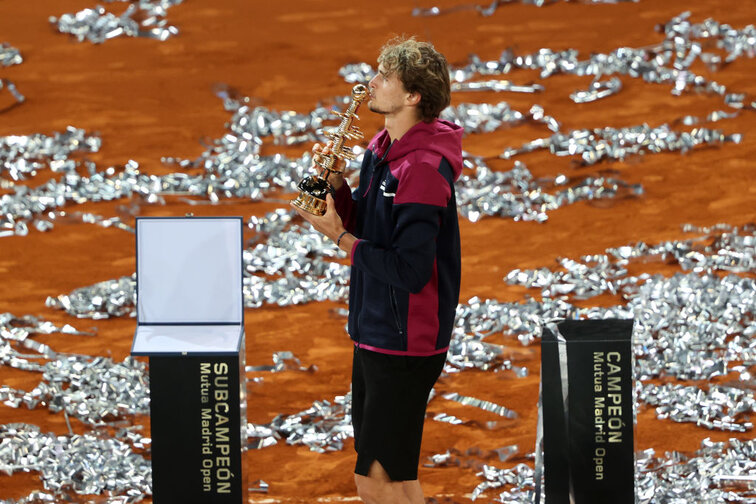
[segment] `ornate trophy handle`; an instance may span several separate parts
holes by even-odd
[[[368,96],[368,88],[362,84],[357,84],[352,89],[351,96],[352,100],[347,109],[336,114],[341,118],[340,124],[335,129],[324,131],[324,135],[332,141],[333,145],[329,154],[322,154],[313,162],[321,169],[319,175],[307,177],[298,184],[300,192],[292,205],[314,215],[323,215],[326,210],[325,198],[328,193],[333,191],[328,179],[330,174],[344,172],[338,166],[338,160],[352,160],[356,157],[353,151],[346,144],[347,140],[354,141],[364,137],[362,132],[353,122],[359,119],[356,112],[361,104]]]

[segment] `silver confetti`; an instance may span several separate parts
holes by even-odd
[[[478,399],[473,397],[465,396],[464,396],[454,392],[442,395],[445,399],[461,403],[462,404],[476,407],[510,419],[517,418],[517,413],[501,405],[496,404],[489,401]]]
[[[591,83],[588,90],[580,90],[570,94],[570,98],[576,103],[589,103],[618,93],[622,88],[622,83],[618,78],[614,77],[606,81],[595,81]]]
[[[510,217],[515,220],[545,222],[548,218],[547,213],[566,205],[581,201],[639,195],[643,193],[642,186],[632,185],[613,177],[585,176],[570,178],[563,175],[558,175],[550,179],[544,178],[536,180],[524,164],[516,160],[513,169],[505,172],[492,170],[481,158],[468,157],[466,164],[474,166],[474,174],[463,174],[457,183],[457,195],[459,214],[475,223],[483,216],[493,216]],[[549,193],[550,188],[558,189]]]
[[[461,82],[453,82],[451,85],[451,91],[489,91],[502,92],[500,91],[527,93],[535,93],[544,91],[544,86],[537,84],[529,84],[527,85],[515,84],[507,80],[489,80],[487,81]]]
[[[542,7],[562,1],[568,1],[573,2],[577,0],[492,0],[490,4],[462,4],[450,7],[440,8],[435,6],[426,8],[418,7],[413,8],[412,15],[416,17],[426,17],[443,15],[461,11],[472,10],[476,11],[482,16],[492,16],[498,8],[504,4],[519,3]],[[637,3],[640,0],[578,0],[582,3],[589,4],[613,4],[621,2],[633,2]]]
[[[10,95],[13,100],[10,104],[4,105],[0,101],[0,112],[7,110],[16,105],[25,102],[25,96],[18,91],[14,83],[8,79],[0,78],[0,96],[7,91]]]
[[[74,14],[64,14],[59,17],[50,17],[49,21],[62,33],[67,33],[75,36],[79,42],[86,40],[98,44],[119,36],[154,38],[163,42],[178,33],[177,27],[168,25],[165,18],[168,8],[181,3],[184,0],[139,0],[129,4],[125,11],[119,17],[107,11],[99,5],[93,9],[84,9]]]
[[[248,437],[257,440],[249,443],[251,449],[267,447],[277,443],[279,439],[286,439],[286,443],[292,445],[306,445],[313,451],[321,453],[329,451],[338,451],[343,449],[344,440],[354,436],[351,421],[351,392],[343,396],[337,396],[332,403],[328,401],[315,401],[309,409],[292,415],[279,415],[272,420],[270,424],[262,425],[249,424],[247,429]]]
[[[133,446],[116,438],[95,433],[62,436],[51,433],[42,433],[38,427],[26,424],[0,424],[0,471],[9,475],[19,472],[39,472],[46,492],[34,492],[27,498],[19,500],[1,500],[2,504],[14,504],[46,502],[69,502],[68,496],[84,494],[109,494],[108,502],[132,503],[141,501],[146,496],[151,495],[151,468],[149,460],[142,455],[133,452]]]
[[[290,370],[309,372],[313,372],[317,370],[317,365],[311,365],[307,367],[301,365],[301,361],[291,352],[287,351],[281,351],[273,354],[273,365],[250,366],[246,366],[245,370],[247,373],[254,372],[268,372],[275,373]]]
[[[668,418],[677,422],[690,422],[712,429],[740,432],[745,432],[753,428],[753,424],[747,421],[743,421],[743,417],[756,412],[756,398],[753,390],[746,390],[730,387],[710,385],[706,391],[695,386],[646,384],[638,392],[638,399],[647,404],[656,407],[657,417],[661,419]]]
[[[21,55],[19,50],[13,47],[7,43],[0,43],[0,66],[6,67],[23,63],[23,58]]]

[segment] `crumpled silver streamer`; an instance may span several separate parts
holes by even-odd
[[[306,445],[313,451],[324,453],[328,451],[338,451],[343,449],[344,440],[354,435],[351,420],[351,391],[343,396],[335,396],[333,403],[326,400],[314,402],[310,408],[290,416],[280,415],[276,416],[269,424],[262,425],[248,424],[247,433],[249,440],[249,448],[256,449],[274,445],[281,439],[286,439],[286,443],[292,445]]]
[[[513,419],[518,417],[516,412],[505,407],[489,401],[467,396],[463,396],[455,392],[442,394],[445,399],[457,402],[461,404],[476,407],[493,413],[506,418]]]
[[[433,416],[432,419],[437,422],[448,423],[454,425],[462,425],[491,430],[498,428],[500,426],[500,422],[492,421],[481,422],[476,420],[464,420],[452,415],[442,412]]]
[[[726,143],[740,143],[742,135],[738,133],[726,135],[722,131],[705,128],[695,128],[691,131],[675,131],[667,123],[655,128],[644,124],[625,128],[602,128],[573,130],[568,133],[556,133],[548,138],[540,138],[527,143],[519,148],[508,148],[498,156],[502,159],[509,159],[515,156],[541,149],[547,149],[556,156],[581,156],[583,165],[591,165],[607,160],[617,160],[622,161],[633,155],[676,151],[682,154],[702,145],[720,145]]]
[[[563,1],[574,2],[577,0],[494,0],[489,4],[462,4],[448,7],[440,8],[436,6],[426,8],[420,7],[413,8],[412,12],[412,16],[419,17],[428,17],[448,14],[460,11],[473,10],[486,17],[494,14],[498,7],[506,4],[519,3],[541,7]],[[621,2],[632,2],[636,3],[640,0],[578,0],[580,3],[589,4],[613,4]]]
[[[95,433],[62,436],[51,433],[42,433],[37,425],[17,424],[0,425],[0,471],[10,475],[19,472],[39,472],[47,492],[34,492],[26,498],[18,500],[1,500],[1,504],[34,504],[42,502],[67,502],[79,495],[98,495],[107,494],[109,503],[129,503],[138,502],[151,494],[152,477],[150,461],[140,454],[133,451],[133,446],[120,439]]]
[[[164,41],[178,33],[178,28],[167,24],[166,16],[168,8],[181,3],[184,0],[139,0],[129,4],[125,11],[119,17],[107,11],[100,5],[92,9],[84,9],[74,14],[64,14],[59,17],[50,16],[49,21],[56,26],[59,32],[74,35],[80,43],[85,40],[98,44],[120,36],[151,38]]]
[[[290,351],[280,351],[273,354],[273,365],[246,366],[245,370],[247,373],[252,372],[269,372],[273,373],[291,370],[309,372],[313,372],[318,369],[316,365],[311,365],[306,367],[301,365],[301,361]]]
[[[7,100],[0,101],[0,112],[7,110],[25,101],[25,96],[18,91],[14,83],[8,79],[0,78],[0,96],[6,92],[10,94],[12,101],[6,104],[3,102]],[[18,50],[6,43],[0,43],[0,67],[5,67],[20,64],[24,61]],[[0,166],[0,173],[3,171]]]
[[[641,48],[620,47],[609,53],[594,53],[584,60],[580,60],[578,51],[573,49],[559,51],[543,48],[532,54],[517,56],[510,50],[503,51],[499,59],[485,61],[475,54],[471,56],[468,64],[451,70],[452,80],[461,83],[470,81],[477,75],[489,76],[505,74],[517,69],[540,69],[542,79],[561,73],[583,76],[592,75],[597,81],[601,76],[626,75],[652,83],[672,85],[672,94],[677,95],[690,91],[712,93],[722,96],[726,104],[733,108],[756,108],[756,102],[746,103],[744,94],[728,92],[725,86],[694,73],[689,69],[696,59],[700,58],[712,71],[742,56],[752,57],[756,52],[753,24],[739,30],[709,19],[697,25],[689,22],[690,13],[686,12],[672,19],[661,27],[665,35],[664,42]],[[729,53],[724,62],[717,53],[704,51],[702,47],[709,47],[711,38],[716,41],[715,45]],[[703,39],[703,43],[694,39]]]
[[[731,364],[740,361],[747,363],[756,362],[756,351],[754,309],[756,305],[756,280],[731,274],[724,276],[716,274],[715,270],[754,272],[754,227],[749,225],[742,229],[718,226],[719,233],[712,233],[713,229],[685,228],[708,233],[701,238],[679,242],[665,242],[655,246],[640,244],[610,249],[609,254],[617,256],[587,256],[581,261],[559,260],[568,271],[555,273],[545,269],[528,271],[514,270],[506,276],[507,282],[541,289],[544,306],[531,306],[534,320],[542,316],[538,309],[544,310],[549,318],[602,318],[611,317],[635,319],[634,342],[636,361],[635,371],[638,380],[670,375],[680,379],[708,379],[734,371]],[[666,262],[676,260],[680,266],[695,272],[668,277],[643,274],[637,277],[628,276],[625,267],[630,259],[646,260],[657,256]],[[597,308],[575,310],[566,300],[571,298],[582,299],[607,292],[621,294],[628,304],[607,309]],[[540,333],[519,332],[518,336],[524,344]],[[535,322],[527,329],[541,329]]]
[[[638,400],[656,408],[657,417],[661,419],[668,418],[677,422],[692,422],[698,425],[713,429],[740,432],[745,432],[753,428],[753,423],[745,420],[749,415],[756,412],[756,397],[753,390],[747,390],[731,387],[710,385],[706,391],[696,386],[644,384],[638,391]]]
[[[18,91],[14,83],[8,79],[0,78],[0,93],[7,91],[11,96],[14,101],[7,105],[3,105],[0,102],[0,112],[7,110],[18,104],[25,102],[25,96]]]
[[[502,357],[503,350],[502,346],[481,341],[479,337],[475,335],[463,334],[459,335],[455,334],[451,339],[446,362],[443,372],[447,375],[474,368],[484,370],[492,370],[496,372],[507,370],[513,370],[517,376],[522,377],[529,375],[527,368],[514,366],[511,360]]]
[[[109,358],[78,355],[52,355],[52,360],[42,366],[43,381],[32,390],[28,392],[13,389],[4,385],[0,385],[0,400],[6,405],[17,408],[22,405],[31,410],[44,405],[53,413],[63,411],[89,425],[102,426],[108,421],[127,415],[149,414],[149,387],[145,363],[127,357],[122,363],[115,363]]]
[[[700,58],[712,71],[716,71],[724,65],[733,61],[742,56],[756,57],[756,27],[751,24],[746,26],[742,30],[738,30],[727,24],[722,24],[710,18],[700,23],[690,23],[690,11],[686,11],[673,18],[668,22],[657,27],[658,31],[664,32],[668,48],[674,52],[675,60],[674,66],[681,69],[689,67],[696,58]],[[703,51],[703,44],[693,39],[716,39],[715,47],[723,50],[728,53],[724,61],[717,53],[707,53]]]
[[[249,491],[254,492],[264,493],[268,493],[269,489],[269,484],[263,480],[258,480],[252,484],[253,485],[249,487]]]
[[[102,319],[121,316],[136,317],[136,307],[135,274],[97,283],[91,286],[79,288],[66,295],[61,294],[56,297],[48,297],[45,303],[47,307],[62,309],[72,315],[82,318]]]
[[[618,93],[622,88],[622,84],[619,78],[614,77],[606,81],[593,81],[587,90],[579,90],[570,94],[570,98],[576,103],[589,103]]]
[[[258,241],[263,237],[268,238],[243,253],[245,271],[249,276],[245,277],[245,306],[258,307],[264,303],[273,303],[281,306],[323,300],[341,301],[347,298],[350,266],[327,260],[341,258],[346,256],[333,242],[307,225],[293,224],[294,211],[280,209],[262,216],[250,218],[249,226],[258,233]],[[259,274],[264,274],[274,278],[265,278]]]
[[[345,81],[349,83],[367,83],[376,75],[376,71],[370,64],[363,62],[358,63],[352,63],[342,66],[339,70],[339,75],[344,78]]]
[[[733,438],[727,443],[715,443],[706,438],[701,444],[701,448],[692,455],[678,452],[668,452],[662,457],[656,457],[653,449],[638,452],[636,459],[636,496],[639,504],[650,504],[656,502],[691,502],[710,504],[725,502],[754,503],[756,498],[748,484],[743,488],[733,488],[732,482],[742,481],[748,483],[748,478],[756,469],[756,440],[742,441]],[[496,497],[488,495],[489,502],[512,504],[529,504],[535,501],[534,469],[524,464],[519,464],[510,469],[502,469],[486,464],[477,475],[484,480],[473,491],[471,497],[473,501],[486,496],[486,491],[507,488]]]
[[[464,128],[465,133],[489,133],[504,127],[510,127],[522,124],[529,121],[545,124],[548,128],[555,132],[560,130],[561,125],[555,118],[545,115],[542,107],[534,105],[527,114],[511,109],[507,102],[500,102],[496,104],[487,104],[463,103],[456,106],[449,106],[441,112],[440,118],[453,122]]]
[[[482,468],[482,460],[498,459],[501,462],[506,462],[519,454],[519,449],[518,445],[509,445],[493,450],[482,450],[476,446],[469,448],[465,451],[461,451],[455,448],[450,448],[445,452],[427,457],[429,461],[422,465],[429,468],[454,466],[467,468],[472,467],[478,469]],[[468,458],[467,460],[462,460],[462,456]]]
[[[70,126],[62,133],[56,132],[51,136],[42,134],[18,135],[0,137],[0,174],[15,181],[24,180],[27,176],[35,176],[38,170],[48,168],[54,172],[61,172],[68,173],[75,172],[78,164],[69,157],[75,154],[99,152],[102,142],[100,136],[87,134],[85,130]]]
[[[566,259],[560,261],[568,272],[558,274],[549,270],[512,271],[507,277],[508,282],[541,289],[543,298],[541,302],[531,299],[518,303],[503,303],[475,298],[458,306],[452,338],[481,339],[491,335],[500,334],[517,338],[526,346],[540,336],[544,324],[557,319],[635,318],[634,335],[635,373],[638,380],[669,376],[681,379],[707,380],[734,372],[740,373],[736,387],[753,390],[752,368],[756,363],[756,321],[753,316],[756,303],[756,283],[753,278],[715,274],[718,269],[753,273],[754,269],[754,227],[749,225],[739,229],[724,225],[709,228],[684,227],[687,231],[706,233],[701,237],[681,242],[666,242],[653,246],[641,244],[610,249],[610,256],[587,256],[578,261]],[[667,277],[642,274],[636,278],[628,275],[626,268],[629,258],[646,262],[649,258],[660,257],[668,263],[672,260],[695,272]],[[570,303],[570,299],[580,299],[607,292],[620,293],[627,304],[608,308],[578,308]],[[689,408],[674,414],[716,429],[740,429],[697,408]],[[738,394],[717,395],[720,406],[729,412],[737,412],[753,402],[750,393],[742,398]],[[493,351],[471,355],[472,365],[482,369],[489,365]]]
[[[545,88],[539,84],[528,84],[524,85],[514,83],[508,80],[489,80],[485,81],[457,82],[451,83],[451,91],[489,91],[500,92],[505,91],[509,92],[532,93],[542,92]]]
[[[56,333],[82,335],[93,335],[92,333],[82,332],[67,324],[60,328],[51,322],[29,315],[17,317],[10,313],[0,313],[0,364],[7,365],[19,369],[30,371],[44,371],[44,366],[35,360],[44,358],[52,359],[58,356],[49,346],[42,344],[33,339],[34,334],[51,334]],[[27,354],[16,349],[18,346],[37,354]]]
[[[23,405],[29,409],[45,406],[53,413],[63,411],[89,425],[104,425],[104,421],[127,415],[146,414],[149,410],[149,387],[145,364],[128,357],[121,363],[115,363],[109,358],[57,353],[48,346],[34,340],[31,335],[61,332],[67,334],[85,334],[68,325],[60,328],[49,322],[30,316],[18,318],[10,314],[0,314],[0,364],[27,371],[42,372],[42,381],[33,390],[26,392],[0,384],[0,399],[5,405],[17,408]],[[22,351],[17,347],[34,353]]]
[[[704,117],[699,117],[688,115],[678,120],[681,123],[685,125],[693,125],[705,122],[716,122],[727,119],[731,119],[739,116],[739,110],[731,113],[719,110],[720,111],[714,111],[708,114]]]
[[[630,295],[645,278],[628,276],[626,267],[632,262],[656,260],[665,263],[674,262],[684,270],[698,272],[727,271],[737,273],[756,272],[756,226],[749,224],[739,228],[726,225],[704,228],[687,225],[681,226],[684,232],[702,235],[688,240],[673,240],[651,245],[641,242],[631,245],[607,249],[605,254],[584,256],[578,260],[563,258],[556,260],[564,271],[553,271],[548,268],[533,270],[513,270],[504,278],[509,284],[540,288],[543,297],[554,297],[567,294],[576,299],[585,299],[605,293]]]
[[[464,173],[457,182],[457,192],[458,210],[460,215],[475,223],[483,216],[493,216],[510,217],[515,220],[545,222],[548,218],[547,213],[565,205],[581,201],[642,195],[644,191],[640,185],[627,183],[620,179],[613,177],[587,175],[569,178],[562,174],[549,178],[535,179],[525,164],[515,160],[514,167],[508,171],[494,171],[480,158],[467,157],[466,166],[475,166],[472,174]],[[551,188],[556,188],[556,192],[546,192]]]
[[[106,228],[117,228],[131,233],[135,233],[135,229],[122,221],[121,217],[113,217],[107,218],[103,216],[89,212],[74,212],[58,211],[46,213],[46,217],[37,218],[33,221],[34,227],[39,231],[47,231],[54,227],[54,222],[79,222],[93,224]]]
[[[5,43],[0,43],[0,66],[6,67],[23,63],[23,58],[21,55],[19,50],[9,44],[4,42]]]

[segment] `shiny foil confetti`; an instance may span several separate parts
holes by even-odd
[[[451,91],[489,91],[500,92],[505,91],[509,92],[532,93],[543,92],[544,86],[537,84],[530,84],[524,85],[514,83],[508,80],[490,80],[486,81],[456,82],[451,83]]]
[[[623,161],[632,155],[666,152],[679,152],[683,154],[699,146],[721,145],[727,143],[740,143],[742,134],[725,134],[721,131],[704,128],[695,128],[690,131],[675,131],[669,125],[665,124],[658,127],[651,127],[647,125],[641,125],[624,128],[604,128],[573,130],[568,133],[556,133],[548,138],[543,138],[532,141],[519,148],[509,148],[498,156],[503,159],[509,159],[515,156],[540,149],[547,149],[556,156],[580,156],[582,165],[592,165],[606,160]]]
[[[705,390],[695,386],[688,386],[667,384],[663,385],[645,384],[638,392],[638,400],[656,408],[657,417],[661,419],[668,418],[677,422],[693,422],[697,425],[713,429],[740,432],[747,432],[753,428],[753,423],[745,420],[756,412],[756,398],[754,391],[731,387],[711,385]]]
[[[473,166],[475,171],[471,174],[464,173],[457,182],[457,194],[458,208],[460,215],[474,222],[485,216],[511,217],[515,220],[545,222],[548,218],[548,213],[563,206],[581,201],[622,197],[633,197],[643,194],[642,186],[629,184],[615,177],[593,176],[588,175],[569,178],[561,174],[551,178],[543,178],[536,180],[523,162],[516,161],[513,168],[508,171],[493,170],[480,158],[467,157],[466,166]]]
[[[622,81],[618,78],[614,77],[606,81],[596,81],[592,82],[587,90],[579,90],[570,94],[570,98],[576,103],[589,103],[618,93],[622,88]]]
[[[611,256],[587,256],[580,261],[564,259],[559,261],[567,271],[555,272],[546,269],[526,271],[514,270],[506,276],[508,282],[541,289],[544,309],[559,299],[565,304],[548,314],[557,318],[634,318],[636,322],[634,337],[637,379],[646,379],[663,376],[673,376],[680,379],[706,379],[730,373],[738,361],[753,362],[756,358],[756,344],[753,340],[756,328],[753,318],[756,301],[756,284],[752,278],[734,275],[716,275],[714,271],[754,271],[754,227],[749,225],[742,229],[719,226],[719,232],[709,229],[699,230],[712,233],[689,241],[666,242],[653,246],[641,244],[609,250]],[[638,277],[629,276],[624,269],[629,260],[647,260],[655,257],[667,262],[674,258],[682,268],[694,272],[667,277],[642,274]],[[628,304],[607,309],[596,308],[573,310],[567,302],[570,298],[583,299],[602,293],[620,294]],[[528,343],[528,333],[518,335],[524,343]],[[563,315],[556,314],[561,310],[565,310]]]
[[[273,365],[246,366],[245,370],[247,373],[254,372],[269,372],[274,373],[291,370],[309,372],[317,371],[317,365],[311,365],[306,367],[301,365],[301,361],[290,351],[281,351],[273,354]]]
[[[79,165],[69,157],[76,155],[98,152],[102,142],[100,136],[87,134],[84,130],[69,126],[64,132],[51,135],[38,134],[5,136],[0,138],[0,177],[17,181],[24,180],[28,176],[34,177],[40,170],[48,168],[54,172],[73,173]]]
[[[33,339],[33,334],[50,334],[54,333],[83,334],[69,325],[59,328],[48,322],[29,316],[17,318],[10,314],[0,314],[0,364],[27,371],[42,372],[42,380],[33,390],[26,392],[0,384],[0,401],[8,406],[17,408],[22,406],[32,409],[42,406],[54,413],[64,411],[66,415],[74,417],[89,425],[102,425],[106,422],[126,415],[145,414],[149,412],[149,387],[145,364],[128,357],[121,363],[113,362],[110,358],[71,354],[60,354]]]
[[[449,466],[482,468],[482,461],[487,460],[496,459],[500,462],[505,462],[518,455],[520,450],[517,445],[509,445],[493,450],[482,450],[476,446],[463,451],[452,448],[441,454],[435,454],[428,457],[428,462],[424,463],[424,467],[442,467]]]
[[[6,111],[14,106],[24,102],[26,97],[18,91],[14,83],[8,79],[0,78],[0,112]]]
[[[495,104],[481,103],[483,104],[465,103],[448,107],[441,112],[440,118],[453,122],[464,128],[465,134],[476,133],[489,133],[503,128],[516,126],[528,122],[542,123],[555,132],[559,131],[561,126],[557,120],[550,116],[545,115],[542,107],[534,105],[527,114],[511,109],[507,102],[500,102]]]
[[[344,440],[354,436],[351,421],[351,392],[343,396],[337,396],[332,403],[326,400],[314,402],[310,408],[301,412],[291,415],[278,415],[268,424],[264,425],[248,424],[247,433],[250,440],[248,446],[252,449],[262,448],[274,445],[281,439],[285,439],[287,444],[294,445],[306,445],[313,451],[324,453],[328,451],[338,451],[343,449]]]
[[[0,78],[0,112],[7,110],[25,101],[24,95],[19,92],[13,82],[4,78]],[[18,50],[7,43],[0,43],[0,67],[6,67],[23,63],[23,58]]]
[[[108,502],[131,503],[140,501],[151,494],[151,470],[150,461],[140,454],[134,452],[134,446],[118,438],[94,433],[64,436],[41,432],[37,426],[17,423],[0,425],[0,472],[10,475],[19,472],[39,472],[45,488],[44,492],[34,492],[26,498],[18,500],[2,500],[2,504],[36,504],[40,502],[64,502],[79,501],[82,495],[108,495]]]
[[[691,91],[710,93],[722,96],[725,103],[732,108],[756,108],[756,102],[747,103],[745,94],[729,92],[725,86],[694,73],[689,68],[700,58],[712,72],[742,56],[753,57],[756,53],[756,39],[754,25],[749,25],[739,30],[711,19],[698,24],[690,23],[690,13],[686,12],[674,18],[657,29],[664,32],[665,41],[640,48],[620,47],[609,53],[593,53],[587,59],[579,60],[579,52],[574,49],[559,51],[543,48],[532,54],[516,55],[509,49],[503,51],[499,59],[486,61],[475,55],[471,56],[468,64],[450,69],[452,80],[463,88],[475,84],[473,80],[476,76],[495,76],[509,73],[517,69],[531,69],[540,70],[540,77],[544,79],[557,74],[572,74],[582,76],[594,75],[594,83],[586,90],[573,93],[573,99],[581,103],[592,101],[618,92],[622,86],[616,74],[641,79],[646,82],[670,85],[672,94],[677,95]],[[727,52],[726,58],[722,59],[719,53],[703,50],[711,45]],[[414,11],[438,16],[443,10],[435,8]],[[495,90],[497,80],[482,85],[489,90]],[[492,13],[498,4],[495,0],[487,9]],[[605,81],[599,81],[599,77],[611,77]],[[463,8],[477,8],[470,5]],[[459,10],[459,6],[449,10]],[[358,68],[355,63],[351,68]]]
[[[5,43],[0,43],[0,66],[6,67],[23,63],[23,58],[18,50],[9,44],[4,42]]]
[[[104,319],[105,318],[123,316],[136,317],[136,287],[135,275],[96,283],[92,286],[76,289],[67,295],[60,295],[56,297],[48,297],[45,303],[48,307],[62,309],[72,315],[82,318]]]
[[[495,414],[509,419],[513,419],[518,417],[516,412],[505,407],[486,400],[483,400],[468,396],[463,396],[457,393],[454,392],[443,394],[442,398],[465,405],[476,407]]]
[[[693,454],[670,452],[658,458],[652,449],[639,452],[636,457],[636,495],[638,504],[649,504],[661,502],[691,502],[711,504],[725,502],[752,503],[756,502],[753,483],[749,479],[756,468],[756,440],[742,441],[730,439],[729,443],[715,443],[706,438],[701,444],[701,448]],[[520,464],[508,469],[502,469],[484,463],[477,474],[483,481],[472,492],[471,497],[473,501],[484,498],[489,502],[508,504],[530,504],[534,502],[535,494],[534,470],[526,464]],[[444,456],[438,456],[439,466],[443,466]],[[737,482],[743,483],[738,487]]]
[[[59,17],[50,17],[49,21],[62,33],[70,34],[76,37],[79,42],[86,40],[98,44],[110,39],[121,36],[151,38],[164,41],[178,33],[178,28],[167,24],[165,17],[168,9],[173,6],[182,3],[183,0],[139,0],[130,3],[124,12],[118,16],[105,10],[102,6],[82,10],[74,14],[64,14]]]
[[[427,17],[443,15],[461,11],[473,10],[477,12],[482,16],[492,16],[500,6],[513,3],[518,3],[542,7],[562,1],[574,2],[577,0],[492,0],[489,4],[475,4],[469,3],[453,6],[441,8],[436,6],[430,7],[414,7],[411,14],[416,17]],[[640,0],[578,0],[580,3],[589,4],[613,4],[621,2],[633,2],[637,3]]]

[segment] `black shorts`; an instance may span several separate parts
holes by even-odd
[[[446,360],[446,352],[436,355],[424,357],[390,355],[355,348],[353,358],[352,383],[352,417],[357,455],[355,473],[366,477],[374,460],[378,460],[392,481],[407,481],[417,479],[417,475],[424,419],[429,393],[440,374]]]

